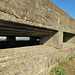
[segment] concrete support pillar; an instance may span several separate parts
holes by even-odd
[[[37,38],[35,37],[30,37],[30,41],[31,41],[34,46],[36,43]]]
[[[6,40],[9,42],[9,47],[11,47],[15,46],[16,38],[15,36],[7,36]]]
[[[30,41],[36,41],[36,38],[34,37],[30,37]]]
[[[62,48],[63,46],[63,31],[57,31],[59,32],[55,32],[49,35],[41,37],[40,40],[40,44],[41,44],[54,47],[57,48]]]

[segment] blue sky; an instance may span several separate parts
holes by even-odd
[[[51,1],[55,4],[62,9],[72,17],[75,19],[75,0],[49,0]]]

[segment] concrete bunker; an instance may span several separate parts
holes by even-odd
[[[7,74],[5,75],[11,74],[9,75],[13,74],[18,75],[16,74],[33,75],[47,75],[47,72],[50,72],[50,69],[56,65],[60,61],[62,61],[71,56],[75,54],[75,44],[67,44],[66,42],[72,42],[74,43],[75,39],[74,37],[75,35],[69,39],[67,38],[68,34],[64,34],[64,32],[67,32],[75,34],[75,20],[62,10],[54,4],[49,0],[33,0],[33,3],[32,0],[0,0],[1,3],[0,8],[0,36],[7,36],[6,41],[2,41],[0,47],[10,48],[10,49],[1,49],[0,52],[0,71],[1,71],[0,75],[2,75]],[[10,47],[20,47],[25,46],[36,45],[37,41],[40,45],[45,45],[45,46],[27,47],[28,48],[22,47],[24,48],[18,48],[12,49]],[[30,40],[24,41],[25,40],[20,40],[16,41],[16,37],[30,37]],[[63,45],[63,40],[65,43]],[[60,49],[58,48],[62,48],[63,49]],[[64,45],[65,45],[65,49],[64,46]],[[54,48],[52,48],[53,46]],[[67,39],[69,40],[66,40]]]

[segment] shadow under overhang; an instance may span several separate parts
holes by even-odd
[[[40,36],[38,37],[42,36],[49,35],[55,32],[58,32],[56,30],[48,29],[43,27],[33,26],[26,24],[17,23],[9,21],[1,20],[0,21],[0,36],[22,36],[27,37],[36,36]]]

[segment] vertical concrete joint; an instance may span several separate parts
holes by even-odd
[[[35,37],[30,37],[30,41],[31,41],[34,46],[36,43],[37,38]]]
[[[10,47],[16,46],[15,45],[16,41],[16,37],[14,36],[7,36],[6,41],[8,41]]]

